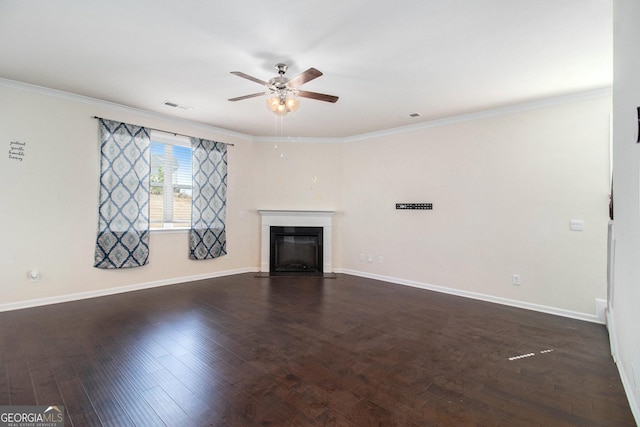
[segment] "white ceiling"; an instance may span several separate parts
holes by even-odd
[[[276,118],[265,107],[266,96],[231,103],[226,99],[262,91],[264,87],[229,73],[238,70],[266,81],[277,74],[274,65],[280,61],[289,64],[288,78],[314,66],[325,74],[301,88],[341,97],[336,105],[302,98],[299,111],[284,118],[284,135],[304,137],[346,137],[535,100],[607,87],[612,84],[612,6],[610,0],[403,0],[389,1],[367,0],[237,0],[233,1],[165,0],[0,0],[0,78],[61,90],[199,122],[253,136],[275,136]],[[166,100],[194,108],[186,110],[164,106]],[[410,118],[416,111],[421,117]]]

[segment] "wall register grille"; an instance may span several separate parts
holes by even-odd
[[[396,210],[432,210],[433,208],[433,204],[431,203],[396,203]]]

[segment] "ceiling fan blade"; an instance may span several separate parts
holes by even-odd
[[[295,88],[300,86],[305,83],[323,75],[323,73],[318,70],[314,68],[309,68],[309,69],[299,74],[288,81],[289,87]]]
[[[335,96],[313,92],[308,91],[298,90],[297,95],[301,97],[313,99],[328,102],[334,103],[338,101],[339,97]]]
[[[228,101],[238,101],[251,98],[269,94],[269,92],[264,92],[260,93],[256,93],[238,97],[234,98],[228,99]]]
[[[231,74],[233,74],[237,76],[257,83],[268,87],[268,83],[264,81],[239,71],[232,71]]]

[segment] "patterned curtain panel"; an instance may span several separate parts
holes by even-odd
[[[150,141],[149,131],[142,127],[107,120],[99,119],[101,143],[101,170],[100,181],[99,226],[95,256],[95,267],[107,269],[138,267],[148,263],[149,249],[149,215]]]
[[[192,150],[192,168],[193,172],[192,189],[192,214],[190,236],[190,259],[199,260],[215,258],[226,254],[226,233],[225,229],[226,211],[227,169],[227,144],[196,138],[191,138]]]

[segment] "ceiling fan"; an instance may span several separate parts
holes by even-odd
[[[246,74],[239,71],[233,71],[230,73],[237,76],[260,84],[266,87],[269,91],[251,94],[229,99],[229,101],[238,101],[264,95],[272,95],[267,101],[267,108],[271,111],[278,115],[285,115],[289,112],[294,112],[299,107],[299,102],[296,96],[334,103],[340,98],[336,96],[297,89],[302,85],[324,74],[315,68],[311,68],[290,79],[284,76],[288,68],[287,64],[279,63],[275,65],[278,72],[278,76],[272,78],[267,82]]]

